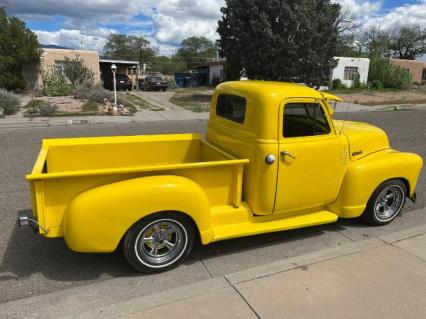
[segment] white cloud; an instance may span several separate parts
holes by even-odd
[[[205,36],[212,40],[217,39],[217,22],[221,15],[220,8],[225,5],[225,0],[120,0],[15,0],[10,1],[9,12],[37,22],[57,16],[65,17],[59,31],[48,31],[36,30],[41,43],[50,43],[71,47],[80,48],[80,30],[86,34],[83,38],[84,47],[101,51],[106,37],[112,28],[128,33],[142,35],[148,38],[154,46],[159,48],[160,53],[169,55],[175,52],[182,40],[190,36]],[[397,24],[415,23],[426,27],[426,0],[421,0],[414,4],[408,4],[386,11],[382,8],[385,0],[333,0],[350,13],[350,19],[363,29],[380,24],[384,29]],[[149,20],[141,20],[134,17],[144,14]]]
[[[38,37],[40,43],[47,44],[52,44],[71,48],[80,49],[89,49],[94,50],[101,51],[106,41],[106,37],[114,30],[104,29],[99,29],[91,31],[82,32],[79,30],[62,29],[57,31],[50,31],[34,30]]]

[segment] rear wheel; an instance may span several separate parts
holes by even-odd
[[[384,225],[390,223],[401,211],[405,203],[407,192],[406,185],[400,180],[394,179],[382,183],[373,193],[368,202],[367,207],[362,216],[363,220],[370,225]]]
[[[124,253],[130,265],[141,272],[148,273],[156,273],[165,271],[174,268],[187,258],[194,244],[194,227],[192,222],[186,217],[182,215],[174,213],[159,213],[154,215],[146,217],[133,226],[126,234],[123,243]]]

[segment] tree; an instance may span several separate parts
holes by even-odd
[[[193,36],[185,39],[182,41],[181,46],[174,57],[176,62],[176,60],[186,63],[187,69],[191,69],[205,62],[210,58],[214,58],[216,55],[216,51],[214,43],[205,37],[197,37]]]
[[[23,68],[27,65],[36,64],[40,61],[41,51],[37,40],[37,36],[30,30],[26,27],[25,23],[15,17],[8,17],[3,9],[0,7],[0,87],[5,87],[7,90],[22,89],[26,88],[26,83],[23,77]]]
[[[156,54],[155,50],[150,46],[150,42],[142,36],[128,35],[117,33],[112,33],[107,36],[107,41],[103,49],[105,57],[113,59],[120,59],[135,60],[141,63],[145,63],[151,61]]]
[[[389,57],[391,53],[390,52],[390,36],[388,31],[381,29],[380,25],[378,26],[374,26],[362,34],[359,41],[366,50],[370,58],[378,58]]]
[[[89,68],[85,65],[84,60],[77,54],[76,57],[72,59],[68,57],[64,57],[64,66],[63,71],[65,76],[71,83],[74,88],[78,87],[85,81],[93,81],[94,77],[94,72]]]
[[[328,80],[330,68],[335,64],[333,57],[336,53],[339,28],[340,5],[332,3],[328,0],[303,0],[299,1],[287,0],[272,0],[268,1],[256,0],[226,0],[226,7],[221,9],[222,17],[218,26],[218,32],[220,36],[218,43],[221,49],[221,53],[226,59],[225,71],[228,79],[237,79],[241,70],[245,69],[249,78],[256,79],[292,81],[301,81],[312,84],[319,84]]]
[[[185,63],[178,59],[179,58],[171,57],[172,58],[165,56],[158,56],[154,58],[153,58],[151,63],[151,67],[152,71],[157,72],[164,74],[173,74],[177,72],[183,71],[187,68],[186,67]]]
[[[417,25],[411,26],[395,27],[390,34],[389,44],[389,48],[391,51],[393,56],[400,59],[404,59],[413,60],[422,55],[426,53],[426,29],[422,29]]]

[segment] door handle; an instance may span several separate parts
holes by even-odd
[[[291,153],[287,151],[283,151],[279,154],[281,154],[281,156],[285,158],[285,156],[288,156],[294,160],[297,158],[291,154]]]

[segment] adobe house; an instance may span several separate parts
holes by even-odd
[[[359,72],[360,78],[360,83],[367,83],[370,63],[370,59],[366,58],[338,57],[334,57],[335,60],[337,60],[337,66],[331,70],[330,75],[331,82],[336,79],[340,79],[342,83],[348,87],[352,87],[353,81]]]
[[[412,78],[412,83],[423,84],[426,80],[426,63],[422,61],[416,60],[391,59],[391,63],[395,65],[399,66],[409,71],[410,74]]]
[[[39,83],[39,88],[42,84],[42,73],[53,69],[62,73],[65,57],[72,59],[78,56],[84,60],[84,64],[93,71],[94,75],[94,80],[95,84],[100,84],[100,78],[99,55],[97,51],[79,50],[67,49],[47,48],[43,48],[43,52],[41,58],[39,69],[39,75],[38,79]]]

